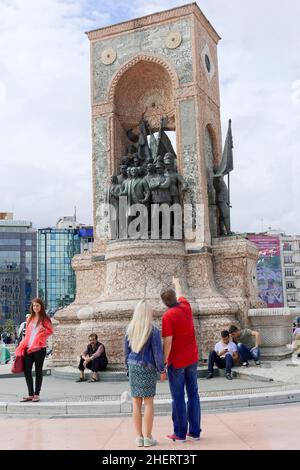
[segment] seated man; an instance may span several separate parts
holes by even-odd
[[[233,325],[229,328],[229,332],[234,342],[237,343],[237,349],[241,359],[242,366],[246,367],[249,365],[248,360],[253,359],[256,365],[260,365],[260,351],[259,347],[260,343],[260,333],[247,328],[241,330]]]
[[[238,358],[237,347],[235,343],[230,340],[229,331],[225,330],[221,332],[221,340],[215,346],[214,351],[211,351],[209,355],[208,368],[208,372],[207,379],[213,379],[213,368],[215,363],[220,369],[226,369],[226,377],[228,380],[232,380],[231,370],[233,366],[233,361]]]
[[[86,348],[81,355],[80,362],[78,367],[80,371],[80,378],[75,382],[80,382],[85,381],[84,374],[85,367],[93,371],[92,377],[89,382],[98,382],[98,372],[106,369],[108,362],[105,351],[104,345],[98,341],[98,337],[95,333],[89,334],[89,343]]]

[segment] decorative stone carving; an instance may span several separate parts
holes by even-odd
[[[146,27],[150,25],[155,21],[155,24],[160,23],[164,23],[171,20],[177,20],[192,14],[196,16],[200,23],[205,25],[205,27],[216,42],[220,40],[220,37],[211,24],[195,3],[193,3],[188,5],[149,15],[126,22],[91,31],[87,33],[90,40],[98,40],[128,31]]]
[[[172,87],[175,89],[179,87],[178,77],[176,72],[172,66],[165,60],[159,57],[146,54],[139,54],[129,60],[124,64],[122,66],[113,77],[110,84],[109,89],[108,101],[113,101],[115,94],[115,90],[121,78],[127,71],[138,63],[143,62],[153,64],[157,64],[163,67],[163,69],[167,71],[170,77],[172,83]]]
[[[181,42],[182,42],[182,38],[181,34],[177,31],[173,31],[169,33],[166,39],[166,46],[170,49],[174,49],[180,46]]]
[[[101,55],[101,59],[102,63],[106,65],[110,65],[113,64],[116,59],[117,55],[116,51],[112,48],[108,48],[104,50]]]

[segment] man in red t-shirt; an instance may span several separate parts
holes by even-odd
[[[174,428],[174,433],[165,437],[173,441],[185,441],[187,437],[192,440],[199,440],[201,431],[200,426],[201,414],[197,380],[197,371],[198,353],[193,320],[193,316],[190,304],[181,294],[180,284],[178,279],[173,278],[175,290],[169,288],[161,291],[161,299],[168,309],[164,314],[162,320],[162,335],[164,339],[164,360],[168,367],[168,373],[169,385],[172,398],[172,417]],[[187,407],[185,401],[185,386],[188,399]]]

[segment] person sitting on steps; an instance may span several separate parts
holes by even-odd
[[[231,370],[234,364],[234,360],[238,359],[238,355],[237,348],[236,344],[232,341],[230,341],[230,336],[228,330],[221,331],[221,341],[215,344],[214,350],[209,353],[208,368],[208,372],[207,379],[213,379],[213,368],[215,363],[219,369],[226,369],[226,377],[228,380],[232,380]]]
[[[246,328],[241,330],[233,325],[229,328],[229,332],[234,342],[237,343],[237,348],[242,362],[242,366],[246,367],[249,365],[248,360],[253,359],[256,365],[260,365],[260,347],[259,349],[261,338],[259,332]]]
[[[92,332],[89,336],[89,343],[86,348],[81,355],[79,364],[78,368],[80,371],[80,378],[75,382],[81,382],[85,381],[84,372],[85,368],[92,370],[92,378],[88,382],[92,383],[98,381],[98,372],[106,369],[108,362],[106,354],[104,345],[98,341],[98,335]]]

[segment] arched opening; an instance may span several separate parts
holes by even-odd
[[[173,84],[169,73],[163,65],[150,60],[140,60],[129,68],[119,79],[115,88],[114,95],[115,112],[123,128],[127,131],[137,127],[142,118],[146,119],[150,125],[153,131],[158,131],[161,117],[168,117],[168,128],[171,129],[175,127],[174,116]]]
[[[123,67],[113,79],[109,96],[114,105],[114,118],[113,141],[114,154],[113,157],[113,171],[118,172],[121,162],[123,156],[136,152],[134,138],[140,134],[140,130],[139,125],[142,119],[147,122],[148,137],[151,133],[154,135],[161,129],[161,119],[166,118],[164,121],[164,131],[175,131],[175,118],[174,89],[177,85],[177,76],[159,58],[142,56],[144,57],[137,57]],[[176,137],[172,137],[172,143],[176,152]]]

